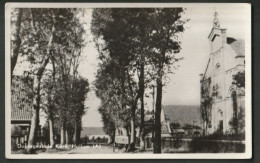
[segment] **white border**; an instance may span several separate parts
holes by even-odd
[[[5,8],[5,105],[6,108],[5,113],[5,118],[6,122],[5,129],[5,144],[6,158],[13,159],[82,159],[149,159],[216,159],[248,159],[252,158],[252,112],[251,114],[252,106],[252,101],[251,73],[252,75],[251,66],[251,4],[235,3],[189,3],[6,3]],[[202,153],[181,154],[177,153],[171,154],[102,154],[49,154],[31,155],[15,154],[11,154],[11,122],[10,124],[11,118],[11,95],[10,82],[11,82],[10,69],[10,9],[15,7],[28,8],[28,7],[33,8],[109,8],[113,7],[118,8],[139,8],[170,7],[199,7],[213,7],[230,6],[231,9],[234,6],[243,6],[247,11],[247,25],[245,43],[245,56],[246,86],[245,93],[246,91],[245,108],[246,108],[245,119],[246,141],[245,139],[246,149],[245,153],[218,153],[214,154]]]

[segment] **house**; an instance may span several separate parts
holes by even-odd
[[[210,45],[210,50],[208,62],[205,69],[204,73],[200,74],[201,92],[201,109],[203,117],[203,127],[205,132],[209,134],[216,132],[224,133],[237,132],[244,132],[244,120],[245,98],[244,88],[236,85],[235,86],[233,77],[240,72],[242,75],[245,70],[245,44],[244,40],[240,39],[232,38],[227,36],[227,29],[220,27],[219,21],[217,17],[217,13],[215,13],[212,29],[208,37]]]
[[[27,92],[28,93],[30,89],[28,82],[31,79],[27,79],[23,76],[15,76],[12,78],[11,93],[11,128],[12,146],[16,144],[16,145],[21,144],[23,145],[27,143],[29,133],[32,114],[32,102],[28,96]]]
[[[196,105],[168,105],[162,107],[161,115],[162,131],[162,137],[165,136],[165,137],[169,136],[175,132],[179,133],[180,132],[185,132],[184,128],[188,125],[191,126],[195,126],[198,128],[202,126],[202,120],[200,110],[200,106]],[[179,124],[180,125],[178,128],[174,129],[171,128],[171,123]]]

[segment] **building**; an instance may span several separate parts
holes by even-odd
[[[202,127],[202,120],[200,110],[200,106],[196,105],[170,105],[166,106],[163,106],[161,113],[162,133],[162,137],[165,136],[165,137],[169,136],[175,132],[186,132],[185,126],[189,126],[198,128]],[[172,129],[170,125],[171,123],[180,125],[179,126],[179,127],[175,129]]]
[[[245,44],[244,40],[228,37],[226,33],[227,29],[220,27],[219,21],[217,17],[217,12],[214,16],[213,26],[208,38],[210,45],[210,52],[208,62],[205,69],[204,73],[200,74],[201,92],[201,112],[203,116],[203,120],[204,122],[203,127],[205,132],[209,134],[217,132],[221,133],[240,132],[244,132],[244,118],[245,98],[244,87],[238,87],[238,85],[234,84],[234,76],[240,72],[242,75],[245,71]]]
[[[31,89],[28,83],[30,79],[22,76],[15,76],[12,78],[11,93],[11,129],[12,145],[22,144],[23,145],[27,143],[28,139],[31,120],[32,114],[32,102],[29,97],[29,90]]]

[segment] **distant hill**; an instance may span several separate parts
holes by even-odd
[[[200,110],[200,106],[196,105],[166,105],[168,106],[163,106],[163,108],[165,116],[166,121],[172,122],[175,123],[180,123],[181,125],[188,124],[200,126],[202,126],[202,120]]]
[[[82,138],[86,136],[95,135],[107,135],[103,129],[103,127],[82,127],[81,135],[80,137]]]

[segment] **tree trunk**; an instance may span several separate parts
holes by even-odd
[[[78,130],[78,126],[76,122],[75,121],[74,128],[73,140],[73,144],[78,144],[77,139],[78,135],[77,137]]]
[[[129,131],[129,127],[127,127],[129,126],[125,127],[128,139],[128,151],[130,147],[130,141],[131,139]]]
[[[30,132],[28,142],[29,149],[28,147],[26,151],[30,153],[34,151],[31,149],[32,145],[35,145],[35,141],[37,138],[37,133],[39,130],[39,118],[40,100],[40,86],[41,78],[46,67],[49,62],[50,56],[50,49],[52,44],[53,38],[53,34],[55,29],[53,24],[52,28],[52,32],[48,42],[48,45],[46,54],[46,58],[44,59],[43,60],[42,64],[38,69],[37,73],[35,74],[33,88],[34,86],[34,92],[36,92],[36,95],[34,95],[33,100],[33,107],[31,123]],[[33,30],[35,28],[33,24],[32,26]],[[32,9],[31,11],[31,14],[33,15]],[[33,20],[31,21],[34,24]],[[32,19],[33,19],[33,17],[32,15]]]
[[[65,133],[64,126],[63,122],[61,126],[60,137],[60,145],[64,145],[65,143]]]
[[[160,76],[157,79],[157,89],[156,102],[155,119],[155,132],[154,149],[154,153],[161,153],[161,111],[162,103],[161,105],[162,99],[162,92],[163,84],[162,86],[163,67],[160,67],[158,75]]]
[[[35,76],[33,86],[34,86],[34,90],[36,93],[36,95],[34,95],[33,100],[32,118],[31,119],[30,131],[29,135],[28,144],[27,152],[30,153],[34,153],[33,147],[36,143],[37,136],[38,136],[37,132],[39,131],[39,117],[40,93],[40,83],[41,77],[37,76]]]
[[[142,97],[141,100],[142,101],[141,104],[141,117],[140,132],[140,151],[144,151],[145,149],[145,139],[144,126],[145,128],[144,123],[144,102]]]
[[[116,130],[114,130],[109,144],[113,143],[113,152],[115,152],[115,144],[116,146],[115,138],[115,134]]]
[[[141,108],[140,113],[141,111],[141,115],[140,119],[141,117],[140,128],[140,151],[144,151],[145,149],[145,136],[144,129],[145,131],[144,118],[144,89],[145,91],[144,86],[144,65],[141,66],[140,81],[140,87],[139,85],[140,92]]]
[[[77,126],[78,124],[77,129],[77,135],[76,140],[77,146],[79,144],[81,140],[80,141],[81,130],[82,126],[81,128],[81,120],[79,125],[78,123]]]
[[[69,137],[68,129],[66,129],[65,132],[66,145],[70,144]]]
[[[207,135],[208,131],[208,122],[206,122],[206,128],[205,132],[206,130],[205,135]]]
[[[16,24],[15,22],[14,39],[13,44],[11,44],[12,48],[11,59],[11,76],[13,75],[13,71],[17,62],[19,51],[21,43],[20,32],[21,25],[22,13],[23,15],[23,10],[22,8],[18,8],[17,19]]]
[[[135,149],[135,141],[136,137],[135,126],[135,116],[136,106],[135,103],[132,107],[131,114],[131,118],[130,123],[131,127],[130,138],[130,144],[128,152],[129,151],[134,151]]]
[[[53,124],[54,126],[53,121],[53,117],[52,113],[50,113],[49,122],[49,132],[50,144],[51,148],[54,148],[55,146],[54,135],[54,131]]]
[[[55,147],[54,134],[54,124],[53,115],[53,111],[51,111],[55,108],[51,107],[49,107],[49,130],[50,144],[51,148],[54,148]],[[55,65],[54,58],[52,55],[51,59],[52,57],[52,66],[53,70],[52,75],[53,85],[55,82],[55,78],[56,70]],[[49,106],[51,106],[51,102],[52,104],[54,100],[53,97],[52,98],[54,91],[53,93],[53,88],[51,88],[51,91],[50,98],[48,98],[49,102],[48,100]]]

